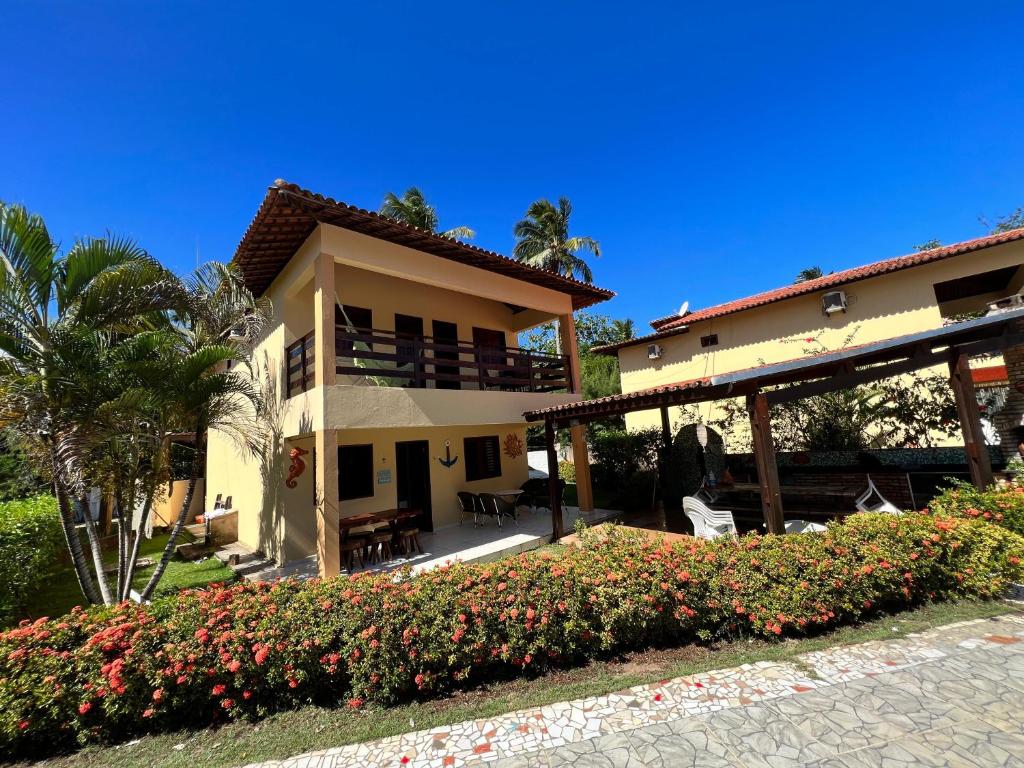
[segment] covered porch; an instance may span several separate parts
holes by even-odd
[[[757,500],[763,525],[770,533],[784,533],[786,521],[782,498],[786,490],[780,483],[771,423],[771,406],[830,392],[834,392],[940,365],[947,367],[963,435],[965,453],[972,483],[982,489],[994,481],[991,462],[985,441],[970,366],[970,358],[1001,353],[1024,345],[1024,309],[1016,308],[931,330],[824,354],[604,398],[546,408],[525,413],[526,421],[544,424],[549,473],[557,477],[556,430],[568,427],[579,429],[592,422],[637,411],[656,409],[661,410],[662,438],[666,455],[672,447],[668,407],[743,397],[749,415],[756,472],[756,481],[741,489]],[[551,535],[555,541],[566,533],[558,508],[557,482],[550,485],[552,514]],[[857,511],[838,494],[832,518]],[[660,482],[665,485],[666,463],[662,461]]]

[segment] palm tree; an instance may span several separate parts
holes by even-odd
[[[529,206],[524,219],[514,225],[516,243],[512,252],[516,259],[527,264],[554,272],[569,278],[577,278],[585,282],[592,282],[592,273],[587,263],[576,254],[585,250],[596,257],[600,256],[599,242],[589,237],[569,235],[569,223],[573,207],[567,198],[561,197],[556,206],[546,199],[537,200]]]
[[[456,239],[471,239],[476,236],[473,230],[465,226],[459,226],[439,233],[439,219],[435,208],[425,198],[422,192],[416,187],[409,187],[400,198],[392,192],[386,193],[379,212],[383,215],[396,221],[445,237]]]
[[[110,394],[104,390],[106,377],[101,375],[111,351],[121,339],[141,329],[153,314],[171,307],[182,297],[178,280],[129,239],[80,239],[63,257],[40,217],[20,206],[0,204],[0,421],[15,428],[47,460],[45,469],[52,481],[71,561],[84,596],[92,603],[113,601],[103,573],[100,550],[94,524],[87,514],[84,528],[90,542],[96,574],[92,577],[75,523],[71,498],[82,498],[90,480],[88,459],[95,443],[87,426],[95,406]]]
[[[255,456],[261,451],[256,420],[262,406],[259,386],[247,365],[232,365],[238,361],[249,361],[254,346],[271,315],[272,309],[268,299],[254,297],[245,286],[238,270],[231,265],[209,263],[200,267],[187,283],[188,299],[183,309],[175,312],[171,319],[176,339],[163,374],[163,385],[158,389],[165,395],[164,404],[171,411],[165,416],[168,423],[178,423],[183,430],[194,434],[194,453],[187,489],[161,558],[141,594],[142,599],[149,599],[175,553],[176,543],[187,517],[197,482],[205,467],[207,431],[213,429],[225,434]]]
[[[802,270],[798,273],[794,281],[795,284],[797,284],[822,277],[824,273],[822,269],[818,266],[813,266]]]

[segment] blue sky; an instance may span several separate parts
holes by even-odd
[[[269,185],[278,176],[356,205],[376,209],[384,192],[418,184],[439,209],[444,227],[465,223],[478,231],[477,244],[509,254],[512,225],[534,198],[567,195],[575,206],[574,231],[599,238],[605,256],[594,263],[595,282],[620,294],[601,311],[643,323],[674,311],[685,298],[696,308],[784,284],[805,265],[838,269],[899,254],[932,237],[951,242],[986,233],[977,217],[996,218],[1024,205],[1024,57],[1013,36],[1024,26],[1024,5],[1017,3],[887,3],[874,10],[831,3],[765,3],[433,2],[295,4],[150,2],[30,3],[10,0],[0,10],[5,45],[0,128],[0,199],[21,202],[43,215],[63,242],[109,229],[130,236],[179,271],[193,267],[197,242],[203,259],[228,259]]]

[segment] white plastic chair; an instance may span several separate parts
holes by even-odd
[[[785,533],[823,532],[827,530],[826,526],[821,524],[797,519],[784,522]]]
[[[894,514],[902,514],[902,510],[898,507],[887,500],[880,492],[868,474],[868,487],[855,501],[857,509],[862,512],[878,512]],[[873,502],[869,502],[872,496],[876,497]]]
[[[737,531],[732,513],[724,510],[712,510],[698,498],[692,497],[683,497],[683,511],[693,524],[695,537],[710,539],[725,535],[737,536]]]

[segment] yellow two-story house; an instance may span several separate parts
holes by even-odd
[[[995,301],[1017,302],[1024,285],[1024,231],[1020,229],[876,262],[720,304],[653,320],[653,334],[602,349],[618,356],[624,394],[800,358],[806,354],[884,340],[941,327],[966,313],[984,312]],[[1002,431],[1019,428],[1024,396],[1014,389],[1003,412],[1006,418]],[[1015,376],[1024,381],[1024,348],[1008,350],[1005,355],[1012,384]],[[629,413],[626,424],[633,429],[660,425],[659,411]],[[701,404],[700,418],[711,422],[718,414],[716,403]],[[1002,443],[1015,449],[1018,439],[1005,435]],[[677,424],[684,417],[677,408],[669,417]],[[747,434],[734,435],[734,442],[743,442]]]
[[[265,431],[263,456],[246,455],[227,434],[209,432],[206,495],[230,496],[239,515],[238,542],[282,563],[317,554],[321,575],[339,573],[339,518],[403,507],[420,510],[419,527],[429,531],[459,522],[458,491],[484,492],[518,487],[528,478],[524,411],[581,399],[572,312],[612,297],[612,293],[319,195],[279,180],[270,188],[233,257],[250,291],[273,301],[273,319],[250,361],[263,389],[269,410],[258,429]],[[518,348],[520,332],[551,320],[559,321],[565,355],[547,355]],[[586,463],[582,434],[574,445],[577,462]],[[580,506],[585,509],[590,490],[580,488]]]

